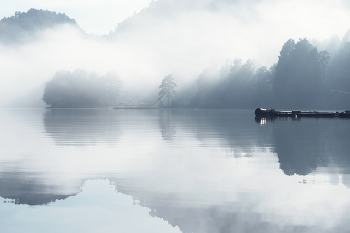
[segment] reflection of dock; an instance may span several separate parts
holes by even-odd
[[[310,111],[277,111],[273,109],[266,109],[256,108],[255,113],[256,117],[295,117],[293,118],[300,117],[304,117],[325,118],[332,118],[336,117],[343,118],[350,118],[350,111],[336,112],[330,112]]]
[[[116,106],[112,109],[157,109],[158,107],[159,106],[145,105],[126,105],[124,106]]]

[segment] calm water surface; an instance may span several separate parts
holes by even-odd
[[[0,116],[0,232],[14,233],[31,232],[153,232],[213,233],[236,232],[350,232],[350,119],[293,119],[278,120],[254,119],[254,110],[123,110],[101,109],[2,109]]]

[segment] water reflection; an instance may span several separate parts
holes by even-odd
[[[301,175],[306,175],[316,170],[317,167],[324,167],[328,165],[330,154],[327,154],[327,140],[332,138],[328,138],[327,135],[329,132],[329,121],[323,122],[319,120],[313,120],[303,119],[302,121],[295,123],[286,121],[282,122],[273,128],[274,148],[274,152],[278,155],[280,167],[286,175],[292,175],[296,174]]]
[[[230,151],[233,155],[233,157],[250,157],[256,147],[265,148],[271,146],[272,129],[268,128],[262,128],[252,123],[251,110],[171,110],[167,112],[164,112],[161,119],[166,122],[169,119],[168,127],[173,128],[177,126],[179,132],[181,129],[182,137],[191,137],[197,140],[205,147],[220,147],[226,151]],[[162,124],[160,126],[164,128]]]
[[[159,112],[159,123],[163,139],[167,141],[171,141],[175,138],[176,134],[176,129],[173,118],[172,110],[168,109],[161,109]]]
[[[276,121],[301,121],[301,117],[267,117],[259,116],[255,116],[255,120],[257,124],[258,122],[260,125],[264,125],[268,123],[272,123]]]
[[[350,161],[349,157],[350,147],[348,143],[350,136],[350,121],[347,119],[327,119],[289,118],[255,117],[255,121],[262,126],[273,128],[272,132],[273,140],[272,146],[273,150],[277,155],[279,159],[280,167],[286,175],[307,175],[318,170],[331,174],[349,174]],[[332,167],[332,169],[321,169],[326,167]]]
[[[170,225],[185,232],[348,232],[350,228],[349,219],[350,205],[349,177],[349,122],[335,119],[303,119],[299,121],[277,120],[261,124],[254,123],[253,111],[239,110],[139,110],[77,109],[51,109],[32,121],[44,122],[44,133],[36,128],[26,129],[31,138],[23,138],[23,142],[16,136],[18,132],[24,132],[24,128],[19,128],[15,136],[10,137],[18,122],[2,118],[0,124],[8,126],[1,132],[23,146],[16,148],[3,145],[0,149],[0,197],[12,200],[17,204],[38,205],[50,203],[67,203],[69,211],[74,211],[78,205],[87,205],[83,182],[90,180],[108,179],[119,193],[132,197],[137,206],[149,211],[150,219],[163,219]],[[110,192],[100,187],[91,189],[105,190],[93,198],[101,200],[95,210],[102,216],[112,216],[120,207],[112,204],[117,200],[102,202]],[[326,176],[320,178],[331,180],[332,184],[316,185],[308,181],[318,178],[317,173]],[[160,232],[170,232],[172,228],[164,228]],[[134,216],[125,214],[132,222]],[[122,231],[132,233],[131,228]],[[132,206],[122,209],[127,212]],[[19,210],[12,208],[13,213]]]
[[[103,142],[110,145],[114,145],[122,134],[122,131],[120,125],[120,116],[114,112],[107,109],[50,109],[44,112],[43,120],[46,132],[49,136],[53,138],[58,145],[71,145],[80,146],[93,145],[99,142]]]
[[[319,168],[331,166],[336,168],[338,174],[349,174],[350,161],[349,157],[350,145],[348,141],[350,138],[350,122],[346,119],[306,119],[276,118],[271,119],[261,119],[259,123],[273,129],[272,134],[273,140],[272,144],[273,151],[277,154],[281,168],[286,175],[307,175],[315,171]],[[336,171],[329,169],[327,173],[332,173]],[[265,121],[265,125],[260,123]]]
[[[80,192],[80,188],[83,183],[82,181],[76,184],[68,190],[66,184],[52,184],[48,183],[45,179],[45,174],[31,173],[16,171],[15,169],[10,172],[0,172],[0,196],[6,199],[6,202],[11,203],[18,204],[16,205],[24,204],[33,206],[34,205],[45,205],[54,202],[58,200],[63,200],[71,196],[75,196]]]

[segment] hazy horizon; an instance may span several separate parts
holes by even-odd
[[[125,91],[139,87],[149,96],[159,85],[162,78],[169,74],[173,74],[180,88],[194,81],[203,70],[210,70],[217,73],[230,60],[241,58],[244,62],[251,58],[255,67],[265,66],[269,67],[278,61],[278,56],[283,44],[289,39],[307,38],[311,41],[317,41],[319,46],[327,47],[331,38],[336,38],[340,41],[350,27],[346,24],[350,20],[349,5],[344,1],[293,1],[289,0],[283,1],[268,0],[256,1],[189,1],[159,0],[149,4],[141,1],[135,4],[135,10],[147,5],[144,9],[130,17],[119,20],[120,24],[108,38],[99,37],[95,38],[87,37],[68,25],[57,26],[36,33],[36,37],[27,43],[9,46],[0,44],[0,60],[3,65],[3,72],[0,90],[0,106],[6,106],[33,91],[42,88],[46,82],[50,80],[57,71],[63,70],[72,71],[82,69],[102,75],[110,71],[116,71],[123,81]],[[50,5],[37,1],[32,4],[39,9],[57,10],[76,20],[79,26],[88,33],[94,31],[85,26],[87,22],[82,16],[81,21],[67,12],[61,12],[57,4]],[[71,1],[62,2],[83,15],[89,13],[79,6],[84,2],[75,5]],[[27,11],[22,8],[28,6],[20,1],[10,4],[8,8],[13,9],[20,5],[18,10]],[[95,24],[102,25],[106,18],[95,19]],[[3,11],[2,15],[10,16],[8,12]],[[98,4],[91,0],[90,5]],[[102,5],[110,2],[106,1]]]

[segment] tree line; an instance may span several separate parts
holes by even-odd
[[[88,73],[82,70],[77,70],[73,72],[65,71],[56,72],[51,81],[46,83],[42,100],[48,105],[55,108],[60,108],[65,107],[69,108],[82,107],[97,107],[105,105],[117,105],[117,98],[121,92],[122,86],[122,82],[116,73],[110,72],[103,76],[99,76],[94,73]]]
[[[228,64],[222,67],[220,74],[215,74],[205,71],[198,76],[196,84],[188,89],[196,90],[194,95],[191,96],[191,91],[184,91],[178,95],[184,94],[182,100],[183,106],[201,108],[254,108],[261,107],[298,108],[302,109],[307,108],[349,109],[350,91],[350,43],[343,41],[340,47],[333,57],[326,50],[318,51],[317,47],[312,45],[306,38],[295,41],[290,39],[284,43],[280,52],[277,63],[268,68],[264,66],[256,69],[253,65],[252,61],[248,60],[244,63],[239,59],[235,59],[232,65]]]
[[[284,43],[280,52],[277,63],[268,68],[263,66],[256,69],[250,59],[244,62],[240,59],[235,59],[232,64],[225,64],[218,75],[205,71],[199,75],[194,85],[176,92],[177,85],[172,75],[165,76],[159,87],[158,99],[160,107],[211,108],[244,108],[271,107],[283,109],[327,109],[349,109],[350,91],[350,42],[343,41],[339,49],[332,57],[327,50],[318,51],[317,47],[304,38],[297,41],[290,39]],[[121,90],[122,83],[116,74],[110,73],[100,77],[93,73],[89,74],[83,71],[71,72],[61,71],[56,73],[52,80],[46,84],[43,99],[45,103],[54,107],[92,107],[117,104],[116,100]],[[161,101],[165,98],[166,104]]]

